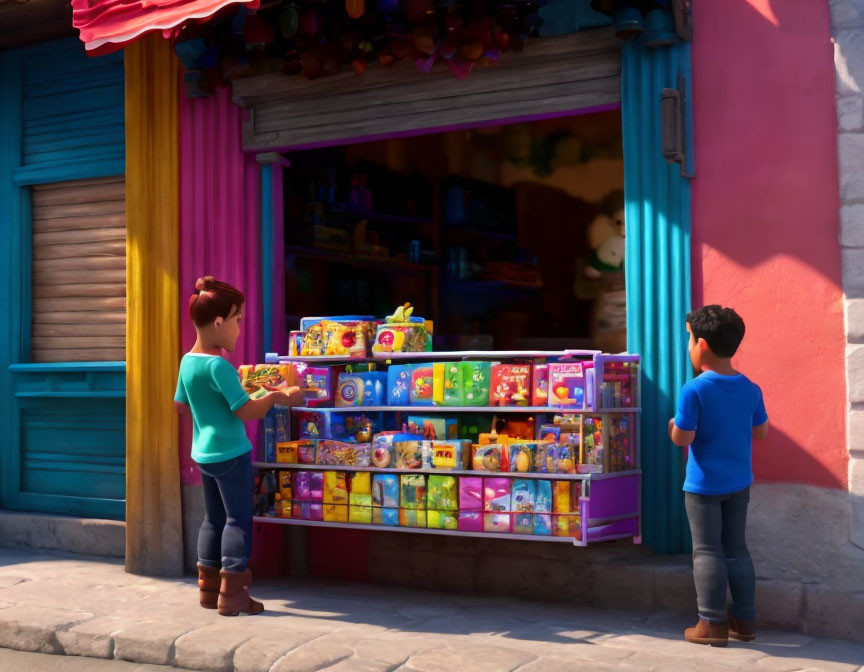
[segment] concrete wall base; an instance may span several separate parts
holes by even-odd
[[[43,514],[0,511],[0,546],[10,547],[58,550],[81,554],[121,558],[125,557],[125,523],[120,521],[95,519]]]

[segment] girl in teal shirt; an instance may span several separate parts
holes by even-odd
[[[195,346],[181,359],[175,401],[181,413],[191,413],[193,424],[192,457],[201,472],[205,509],[205,515],[198,537],[198,569],[201,607],[218,609],[219,615],[234,616],[241,612],[255,614],[262,612],[264,606],[247,595],[252,575],[247,566],[251,551],[253,500],[252,447],[246,435],[243,421],[263,418],[275,404],[289,406],[303,404],[303,398],[298,388],[292,388],[286,392],[272,391],[257,399],[251,399],[241,386],[237,370],[221,356],[223,350],[233,353],[239,336],[245,296],[236,288],[207,276],[198,280],[189,302],[189,310],[197,335]]]

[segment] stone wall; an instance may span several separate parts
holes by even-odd
[[[841,229],[840,238],[843,262],[843,286],[846,298],[848,419],[849,479],[851,509],[850,536],[853,542],[864,549],[864,4],[859,0],[830,0],[830,6],[835,55],[839,169],[841,207],[840,216]]]

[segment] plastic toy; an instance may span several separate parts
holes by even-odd
[[[313,326],[306,330],[303,336],[303,340],[300,351],[300,355],[306,357],[323,356],[326,352],[326,336],[324,330],[320,324]]]
[[[399,504],[399,477],[395,474],[374,474],[372,484],[373,506],[385,508],[398,508]]]
[[[505,447],[508,457],[507,464],[509,472],[515,472],[526,473],[533,470],[535,458],[535,452],[537,448],[537,444],[533,443],[513,443]]]
[[[325,321],[321,323],[325,334],[326,343],[325,355],[330,356],[357,357],[366,357],[368,353],[367,346],[368,322],[345,322]]]
[[[374,435],[383,429],[383,413],[337,413],[324,409],[297,412],[299,435],[301,439],[330,439],[339,441],[369,443]]]
[[[423,475],[408,475],[404,474],[400,476],[400,509],[418,509],[425,510],[427,500],[426,477]]]
[[[461,470],[466,468],[471,448],[470,441],[456,440],[444,441],[423,441],[423,468],[441,470]]]
[[[411,374],[413,370],[418,366],[414,364],[407,365],[390,365],[387,374],[387,405],[394,406],[405,406],[410,404]]]
[[[473,470],[496,472],[501,470],[502,458],[504,447],[499,444],[492,444],[490,445],[473,447],[472,466]]]
[[[504,406],[528,406],[531,394],[531,367],[527,365],[498,364],[492,367],[491,376],[491,382],[490,401],[491,405]]]
[[[536,446],[534,462],[535,471],[542,473],[576,473],[576,461],[573,445],[562,443],[541,443]]]
[[[483,479],[484,493],[484,511],[489,512],[510,512],[510,505],[512,482],[510,478],[498,477]]]
[[[459,495],[458,494],[458,482],[456,477],[443,475],[430,475],[428,479],[427,502],[427,509],[439,511],[454,511],[458,510]]]
[[[578,473],[604,473],[603,420],[599,417],[587,416],[583,419],[582,430],[582,442],[579,463],[577,469]]]
[[[337,504],[344,505],[348,504],[348,480],[345,472],[329,471],[323,472],[323,502],[326,504]]]
[[[585,397],[585,378],[582,364],[577,362],[563,363],[558,362],[549,365],[549,406],[580,409],[584,407]]]
[[[411,372],[410,401],[410,405],[434,405],[434,368],[430,365],[418,365],[413,368]]]
[[[365,443],[350,443],[327,440],[323,440],[318,443],[316,454],[316,464],[332,466],[351,466],[368,467],[371,463],[371,444]]]
[[[425,440],[454,440],[459,438],[459,420],[455,418],[446,418],[438,416],[408,416],[407,421],[407,432],[422,435]]]
[[[339,374],[337,391],[335,403],[336,407],[365,406],[381,406],[386,404],[385,387],[387,383],[387,373],[375,371],[360,373],[343,373]]]
[[[396,457],[396,467],[402,469],[421,469],[423,464],[422,436],[411,434],[399,434],[394,436],[393,441],[393,446]]]
[[[410,304],[406,303],[385,319],[385,324],[379,325],[372,350],[376,353],[409,352],[417,352],[432,351],[432,322],[418,318],[412,318],[413,309]]]

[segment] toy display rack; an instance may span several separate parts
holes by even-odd
[[[526,478],[531,479],[580,481],[579,511],[580,519],[579,534],[571,537],[441,529],[307,520],[303,519],[255,516],[254,521],[262,523],[348,529],[531,541],[563,542],[582,547],[598,542],[630,538],[637,544],[641,543],[641,472],[639,424],[641,389],[641,366],[636,383],[634,406],[608,409],[514,406],[454,407],[418,405],[408,406],[369,406],[301,408],[296,410],[326,410],[332,412],[355,412],[479,413],[498,414],[510,413],[557,414],[634,414],[636,421],[633,434],[635,469],[608,473],[568,474],[533,472],[488,472],[472,470],[452,470],[412,469],[300,464],[277,462],[254,462],[253,467],[266,469],[387,473],[398,474],[433,474],[457,476]],[[602,380],[601,369],[606,362],[641,362],[638,355],[609,355],[589,350],[565,350],[561,351],[466,351],[376,354],[374,358],[318,357],[288,357],[268,355],[267,362],[296,363],[345,363],[395,361],[516,360],[551,359],[562,361],[574,359],[592,360],[598,373],[595,378],[594,400]]]

